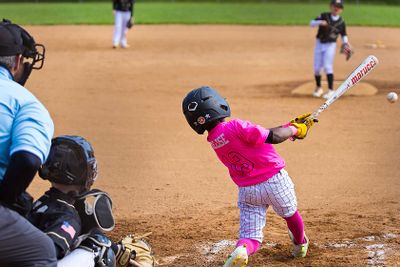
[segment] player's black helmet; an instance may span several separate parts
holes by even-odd
[[[85,190],[89,190],[97,176],[97,163],[92,146],[83,138],[79,136],[71,136],[63,135],[65,136],[60,136],[53,139],[48,158],[39,171],[39,176],[42,178],[56,183],[70,185],[81,185]]]
[[[187,121],[193,130],[194,130],[199,134],[203,134],[207,127],[210,123],[223,118],[229,117],[231,113],[229,105],[225,99],[221,96],[211,87],[205,86],[193,90],[187,94],[183,101],[182,106],[183,112],[185,116]]]

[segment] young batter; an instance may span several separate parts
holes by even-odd
[[[285,161],[278,154],[272,145],[280,143],[290,138],[297,139],[302,139],[306,137],[308,130],[313,124],[314,120],[310,118],[310,114],[306,114],[295,119],[285,125],[270,129],[266,129],[260,126],[239,119],[235,119],[225,122],[224,118],[229,117],[231,113],[229,105],[226,100],[210,87],[203,87],[193,90],[184,98],[182,106],[184,114],[188,123],[198,134],[203,134],[207,129],[208,133],[207,140],[211,145],[220,160],[229,170],[231,178],[239,186],[239,195],[238,204],[240,211],[240,236],[235,249],[226,262],[224,266],[246,266],[249,256],[258,250],[263,239],[263,229],[266,223],[266,212],[269,206],[272,206],[276,213],[286,220],[289,230],[289,235],[294,245],[292,255],[296,257],[306,257],[309,242],[304,232],[304,225],[301,216],[297,209],[297,203],[293,183],[285,169]]]
[[[318,30],[316,38],[316,43],[314,51],[314,71],[316,86],[316,88],[313,94],[314,97],[321,97],[323,90],[321,86],[321,73],[323,68],[327,76],[328,86],[328,92],[322,96],[327,99],[333,95],[333,83],[334,81],[333,66],[336,49],[336,41],[339,34],[341,35],[343,44],[348,44],[350,50],[350,48],[346,31],[346,26],[344,20],[340,15],[344,8],[342,0],[332,0],[330,3],[330,12],[322,13],[315,19],[310,22],[310,26],[314,27],[318,26]]]

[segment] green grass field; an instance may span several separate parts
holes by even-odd
[[[322,4],[254,3],[162,3],[146,2],[136,4],[135,9],[136,23],[141,24],[232,24],[255,25],[306,25],[313,18],[317,16],[320,12],[328,10],[328,5]],[[112,3],[42,3],[6,4],[2,3],[0,7],[1,16],[23,25],[35,25],[40,24],[44,25],[67,24],[113,24]],[[346,4],[343,15],[348,25],[400,27],[400,6],[378,5],[364,5]]]

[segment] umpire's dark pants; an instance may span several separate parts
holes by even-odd
[[[51,239],[45,234],[35,227],[28,221],[17,213],[1,205],[0,206],[0,267],[22,266],[27,267],[56,267],[57,263],[55,247]]]

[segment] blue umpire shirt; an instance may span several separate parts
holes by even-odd
[[[26,151],[35,155],[41,159],[43,164],[48,156],[51,144],[51,140],[54,132],[54,124],[47,110],[35,96],[22,86],[15,82],[10,72],[5,68],[0,65],[0,181],[2,181],[8,166],[11,155],[18,151]]]

